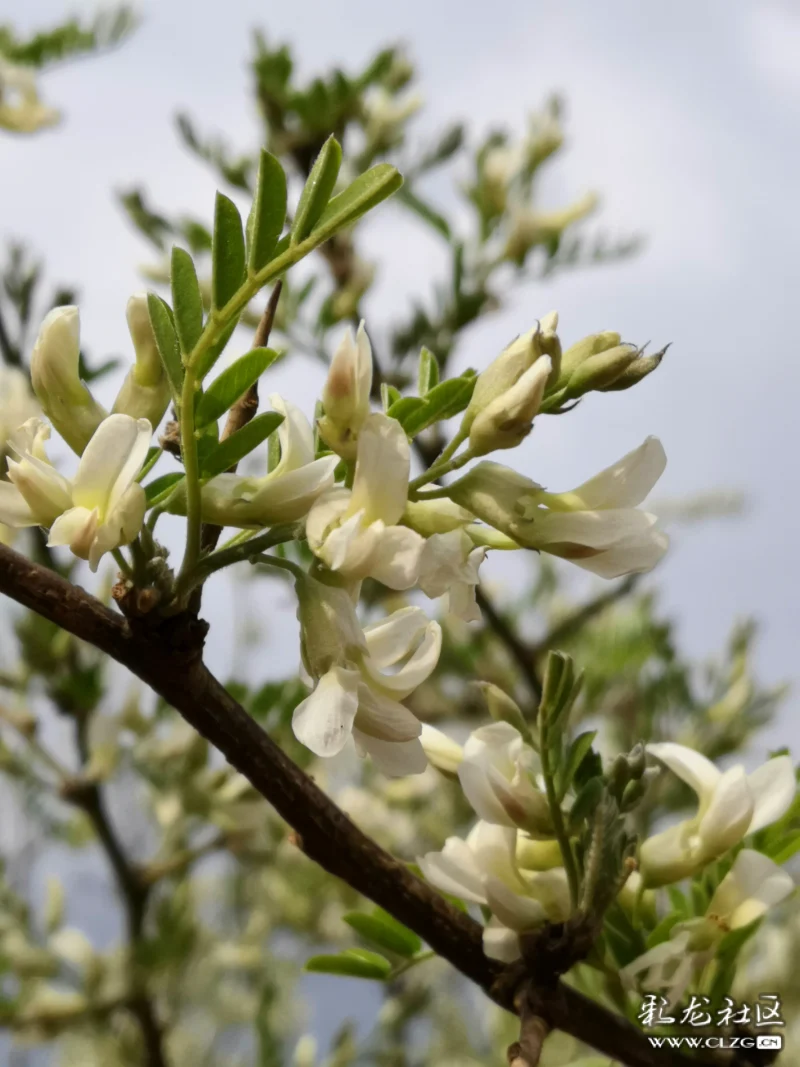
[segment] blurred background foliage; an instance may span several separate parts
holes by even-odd
[[[0,1025],[7,1033],[7,1062],[15,1067],[44,1063],[72,1067],[255,1067],[501,1063],[516,1025],[438,960],[411,965],[400,951],[383,983],[319,976],[312,987],[343,1021],[328,1045],[305,1031],[303,963],[314,951],[367,945],[344,918],[366,904],[307,860],[275,813],[169,708],[153,700],[90,648],[43,620],[3,605],[0,671],[0,759],[5,835],[0,882]],[[407,179],[398,199],[411,225],[427,227],[447,249],[449,269],[425,299],[369,329],[388,343],[376,356],[380,382],[401,390],[412,382],[420,346],[430,347],[445,371],[466,331],[521,287],[536,308],[536,284],[556,271],[593,268],[637,252],[638,236],[604,234],[591,191],[571,204],[541,204],[538,176],[564,147],[563,104],[553,97],[532,114],[527,135],[515,140],[500,126],[477,144],[466,126],[452,124],[427,144],[414,139],[412,118],[421,106],[411,56],[389,47],[359,70],[333,69],[307,81],[299,78],[292,49],[256,32],[251,45],[248,80],[263,119],[262,142],[235,148],[191,115],[177,116],[178,136],[231,196],[249,199],[261,144],[279,157],[298,190],[323,142],[332,133],[342,142],[351,177],[381,159],[395,163]],[[673,739],[718,758],[746,751],[753,735],[774,716],[783,691],[761,687],[750,666],[756,626],[741,622],[713,664],[688,660],[652,582],[633,577],[577,595],[557,563],[528,554],[516,567],[513,599],[484,595],[482,624],[471,626],[444,618],[445,642],[437,673],[413,697],[414,714],[460,737],[487,718],[477,680],[494,682],[530,707],[548,648],[566,649],[587,674],[577,716],[596,729],[605,752],[628,751],[638,740]],[[471,816],[459,789],[431,768],[423,776],[390,782],[359,761],[320,763],[295,741],[290,713],[305,693],[292,664],[277,672],[263,641],[262,620],[252,614],[242,625],[242,647],[257,682],[223,679],[265,729],[380,843],[408,862],[467,826]],[[278,345],[327,361],[338,324],[359,321],[361,304],[381,265],[363,258],[355,230],[325,244],[299,282],[284,288],[277,321]],[[36,325],[48,307],[77,299],[81,278],[54,286],[35,250],[9,247],[0,281],[0,350],[6,368],[24,372]],[[24,40],[0,25],[0,106],[22,106],[7,70],[41,68],[120,43],[136,24],[129,9],[118,9],[87,25],[72,21]],[[168,248],[181,243],[209,270],[210,219],[170,215],[158,206],[158,181],[146,173],[120,196],[121,207],[151,250],[148,283],[166,284]],[[792,963],[800,935],[796,909],[787,904],[738,978],[738,992],[779,991],[796,1041],[800,990]],[[642,831],[689,799],[681,789],[667,782],[636,811]],[[608,1063],[566,1037],[548,1042],[543,1064],[590,1067]],[[711,497],[676,505],[673,518],[696,521],[728,511],[735,501]],[[114,370],[114,360],[83,355],[86,379]],[[65,568],[34,533],[23,547],[55,567]],[[403,598],[374,586],[367,599],[394,608]],[[442,445],[435,432],[418,440],[424,457]],[[779,830],[796,831],[798,814],[791,812]],[[262,309],[253,306],[244,323],[254,328]],[[256,569],[247,569],[246,582],[263,582]]]

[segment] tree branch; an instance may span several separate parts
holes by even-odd
[[[520,982],[530,978],[515,965],[505,966],[486,957],[482,948],[482,926],[454,907],[358,829],[330,799],[301,771],[209,672],[201,660],[205,623],[181,615],[148,628],[141,620],[126,620],[83,590],[4,546],[0,546],[0,591],[96,647],[124,665],[172,705],[240,771],[295,831],[304,852],[328,872],[337,876],[415,931],[427,944],[507,1010],[516,1011],[515,1001]],[[562,983],[557,988],[556,1005],[547,1021],[629,1067],[694,1067],[700,1062],[673,1050],[652,1049],[644,1035],[627,1021]]]
[[[626,596],[634,590],[641,578],[642,574],[634,573],[627,576],[622,582],[584,604],[555,625],[542,639],[530,648],[529,654],[533,662],[542,657],[549,650],[564,642],[582,629],[584,625],[601,613],[607,608]]]

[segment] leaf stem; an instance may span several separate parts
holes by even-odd
[[[131,580],[134,578],[134,572],[130,565],[119,548],[112,549],[112,555],[125,577]]]
[[[302,579],[306,577],[304,570],[299,566],[291,561],[280,557],[267,554],[260,554],[251,561],[256,564],[261,564],[290,572],[296,578]]]
[[[186,578],[186,593],[206,580],[210,575],[223,568],[239,562],[245,561],[269,548],[295,539],[297,531],[296,524],[287,524],[272,528],[256,536],[251,535],[247,540],[237,540],[238,535],[221,548],[200,560],[193,570]]]
[[[473,458],[472,450],[468,449],[459,456],[444,460],[440,459],[424,473],[409,483],[409,493],[413,493],[423,486],[437,479],[462,467]]]
[[[180,428],[181,452],[185,473],[187,515],[186,544],[182,565],[178,580],[178,596],[183,596],[186,592],[186,582],[189,574],[199,561],[201,548],[201,493],[199,461],[195,436],[194,404],[197,381],[190,358],[186,365],[181,397]],[[205,333],[214,321],[213,313],[210,318]]]
[[[541,724],[542,732],[540,750],[542,771],[555,837],[559,845],[568,882],[572,912],[577,909],[579,897],[579,887],[574,855],[566,828],[561,807],[557,797],[554,774],[551,762],[546,714]],[[540,716],[545,710],[543,706],[540,710]]]

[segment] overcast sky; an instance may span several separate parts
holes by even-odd
[[[177,144],[174,112],[187,109],[234,144],[250,149],[258,128],[245,68],[253,26],[295,45],[306,74],[335,63],[358,69],[386,41],[405,41],[418,62],[428,108],[421,132],[453,119],[467,119],[478,133],[500,123],[521,131],[527,111],[554,89],[566,95],[570,152],[546,189],[555,207],[590,187],[603,193],[603,222],[611,232],[641,231],[649,240],[643,255],[623,265],[559,277],[472,331],[459,360],[483,366],[511,335],[528,328],[536,316],[557,307],[566,343],[598,329],[618,329],[630,340],[674,343],[660,371],[632,394],[590,399],[570,418],[546,420],[520,458],[530,475],[554,488],[570,488],[655,432],[665,444],[670,463],[657,496],[678,496],[721,487],[745,491],[751,506],[744,518],[676,531],[673,550],[658,572],[664,606],[680,623],[683,644],[701,658],[719,649],[734,619],[753,612],[763,626],[757,661],[764,682],[798,678],[800,507],[798,503],[798,330],[800,215],[797,208],[800,102],[800,6],[793,2],[728,0],[647,4],[621,0],[560,2],[444,0],[385,5],[359,0],[273,4],[250,1],[153,0],[140,6],[145,22],[132,40],[114,55],[56,70],[43,81],[46,96],[67,113],[64,126],[39,138],[0,140],[0,237],[25,237],[47,260],[52,278],[79,283],[85,339],[95,353],[126,350],[124,307],[128,295],[141,286],[136,267],[149,256],[116,207],[113,190],[144,181],[158,204],[209,218],[215,181]],[[388,206],[366,236],[371,248],[392,248],[368,310],[378,317],[411,292],[425,293],[438,265],[434,251]],[[2,1],[0,15],[22,28],[44,25],[65,13],[61,0]],[[274,387],[313,409],[307,366],[295,363],[275,372]],[[215,666],[225,668],[232,646],[220,627],[210,653]],[[798,738],[793,698],[777,736]],[[96,5],[73,2],[71,9],[92,11]]]

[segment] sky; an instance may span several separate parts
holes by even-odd
[[[591,187],[603,195],[602,223],[610,233],[641,232],[647,243],[640,257],[612,267],[565,275],[525,293],[469,334],[458,361],[481,367],[512,337],[553,307],[560,311],[561,337],[568,343],[596,330],[615,329],[631,340],[673,344],[659,372],[633,393],[590,398],[573,417],[545,420],[514,463],[550,488],[571,488],[654,433],[663,440],[670,463],[655,496],[673,498],[719,489],[742,491],[749,504],[743,517],[674,530],[672,551],[655,575],[665,611],[680,624],[681,643],[699,659],[716,653],[735,619],[754,614],[761,627],[756,663],[762,682],[798,680],[800,532],[797,467],[799,373],[796,301],[800,292],[798,186],[800,155],[800,3],[776,0],[673,0],[672,4],[538,0],[443,0],[386,5],[358,0],[267,5],[249,0],[151,0],[140,5],[144,23],[130,42],[113,55],[56,70],[44,80],[45,96],[67,114],[63,127],[31,140],[4,138],[0,144],[0,238],[24,237],[46,258],[51,277],[79,283],[84,337],[92,352],[126,351],[125,301],[142,284],[137,269],[150,255],[117,208],[113,190],[143,183],[162,207],[210,217],[215,180],[181,148],[174,131],[174,113],[188,109],[205,129],[249,150],[258,128],[245,68],[253,26],[294,45],[305,74],[337,63],[356,70],[386,41],[404,41],[418,64],[427,113],[417,126],[421,135],[455,119],[467,120],[476,136],[499,124],[521,132],[527,113],[555,89],[566,97],[569,150],[544,189],[554,208]],[[365,233],[368,250],[392,249],[367,308],[378,320],[411,294],[426,293],[441,264],[434,247],[388,205]],[[59,0],[30,0],[24,7],[1,0],[0,15],[24,29],[57,20],[65,11]],[[273,388],[314,408],[308,388],[322,373],[301,360],[276,369]],[[764,744],[800,740],[794,697]],[[220,626],[210,649],[211,664],[225,673],[234,653],[229,627]],[[235,590],[218,583],[212,601],[221,613],[230,612]],[[490,571],[502,595],[507,572]],[[275,648],[291,647],[274,624]],[[72,3],[74,11],[94,11],[95,4]]]

